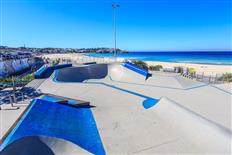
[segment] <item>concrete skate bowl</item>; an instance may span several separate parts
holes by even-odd
[[[53,79],[57,82],[84,82],[87,80],[90,82],[94,82],[95,79],[104,79],[108,77],[109,79],[117,81],[127,82],[144,83],[146,79],[147,78],[143,75],[139,74],[125,67],[121,64],[116,63],[114,64],[94,64],[85,66],[64,68],[56,71],[55,78]]]
[[[149,118],[150,118],[157,123],[153,129],[154,132],[158,128],[162,129],[162,132],[167,133],[165,134],[155,135],[157,139],[163,139],[161,140],[169,139],[173,138],[176,144],[178,143],[181,145],[176,145],[170,153],[174,153],[175,151],[181,154],[230,154],[231,150],[230,143],[231,132],[226,129],[222,126],[214,122],[195,112],[188,109],[168,98],[164,97],[160,101],[156,106],[149,109],[147,112],[147,115],[149,111]],[[164,135],[168,135],[168,138],[164,136]],[[176,139],[176,137],[180,137]]]
[[[100,84],[122,92],[127,93],[131,95],[137,96],[146,99],[144,100],[143,100],[142,104],[145,109],[149,109],[150,108],[158,103],[160,99],[153,98],[137,92],[121,88],[116,86],[111,83],[113,81],[129,82],[138,83],[142,83],[146,81],[146,76],[139,74],[136,72],[123,66],[123,64],[120,64],[117,63],[113,64],[96,64],[78,67],[74,67],[64,68],[56,71],[54,79],[55,82],[63,83],[70,82],[76,83],[95,84]]]
[[[72,67],[61,69],[57,71],[56,72],[55,80],[59,82],[82,82],[89,79],[101,79],[107,76],[108,72],[108,68],[107,64],[98,64],[96,65],[92,65],[80,67]]]

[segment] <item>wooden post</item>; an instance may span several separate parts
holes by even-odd
[[[11,106],[14,107],[12,97],[13,96],[9,95],[9,98]]]
[[[13,92],[17,91],[16,90],[15,83],[14,79],[15,80],[13,76],[12,75],[12,80]]]
[[[214,85],[217,81],[217,74],[216,74],[214,82]]]
[[[202,77],[201,81],[203,82],[204,74],[204,72],[202,72]]]
[[[13,98],[13,103],[14,101],[17,105],[17,101],[15,93],[14,92],[12,96]]]

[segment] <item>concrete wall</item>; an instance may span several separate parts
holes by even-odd
[[[28,68],[35,62],[33,61],[35,60],[26,58],[24,59],[13,60],[1,61],[0,64],[0,78],[2,78],[6,77],[10,75],[18,72]]]

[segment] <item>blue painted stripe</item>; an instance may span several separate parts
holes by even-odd
[[[182,90],[189,90],[198,88],[208,86],[208,84],[201,84],[196,86],[196,85],[190,87],[184,88],[169,87],[165,86],[151,85],[137,83],[129,82],[125,82],[114,80],[109,76],[110,80],[114,82],[121,83],[129,84],[142,86],[151,87],[163,88],[167,89]]]
[[[59,83],[66,83],[64,82],[58,81],[57,79],[59,72],[59,70],[56,70],[53,78],[53,81]]]
[[[42,97],[42,99],[47,101],[56,102],[62,100],[62,98],[57,98],[45,95]],[[78,104],[77,101],[73,100],[68,100],[67,103],[70,104]]]
[[[150,85],[138,83],[128,82],[118,81],[111,78],[111,76],[109,76],[110,80],[114,82],[119,83],[129,84],[141,86],[152,87],[164,88],[168,89],[181,90],[185,90],[182,88],[169,87],[165,86],[151,85]]]
[[[35,72],[35,75],[38,75],[42,73],[43,72],[45,72],[43,71],[47,68],[46,67],[44,64],[40,69]]]
[[[152,99],[155,103],[154,104],[155,106],[157,102],[158,103],[160,99],[156,99],[142,94],[138,93],[128,90],[122,88],[109,84],[102,82],[84,82],[86,83],[80,82],[62,82],[57,80],[57,77],[59,73],[58,69],[55,73],[55,75],[53,79],[53,81],[54,81],[58,83],[72,83],[87,84],[99,84],[115,89],[128,93],[133,95],[138,96],[142,98],[148,99]]]
[[[141,97],[147,99],[151,97],[146,96],[142,94],[141,94],[128,90],[118,87],[116,87],[116,86],[104,83],[100,83],[103,85],[108,86],[106,87],[111,87],[111,88],[119,90],[133,95]]]
[[[53,79],[54,82],[61,83],[72,83],[87,84],[99,84],[104,85],[108,87],[109,87],[122,91],[135,95],[143,98],[150,98],[146,96],[138,93],[127,90],[117,87],[113,85],[108,84],[103,82],[83,82],[85,83],[81,82],[67,82],[59,81],[58,82],[57,77],[59,73],[58,69],[57,71],[56,69],[55,75]]]
[[[124,62],[126,63],[123,63],[123,66],[133,71],[145,76],[146,78],[152,75],[149,73],[149,72],[142,68],[134,64],[128,62]]]
[[[73,64],[60,64],[62,65],[58,65],[46,67],[44,64],[44,67],[37,71],[34,75],[36,79],[45,78],[49,77],[54,71],[55,70],[64,68],[69,67],[73,66],[71,65]]]

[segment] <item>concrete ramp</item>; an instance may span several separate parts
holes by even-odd
[[[121,64],[110,64],[108,67],[108,75],[111,79],[115,81],[126,82],[140,83],[144,83],[146,81],[146,77],[144,77],[144,76],[133,71],[125,67]]]
[[[105,151],[101,141],[95,121],[91,110],[91,106],[85,106],[75,107],[64,104],[60,102],[60,98],[55,98],[52,96],[45,96],[41,99],[36,99],[32,101],[32,102],[12,128],[5,136],[1,141],[0,150],[4,152],[5,150],[16,142],[26,137],[41,136],[50,137],[54,137],[62,139],[71,142],[81,148],[91,153],[96,154],[105,154]],[[36,144],[39,144],[46,149],[46,148],[41,142],[36,139],[32,139],[30,140]],[[75,100],[68,100],[70,105],[79,104],[79,101]],[[46,152],[50,152],[49,151],[48,147]],[[26,141],[21,143],[28,143]],[[20,143],[15,146],[21,145]]]
[[[153,121],[158,122],[157,127],[162,129],[162,131],[167,133],[169,139],[174,139],[175,145],[166,145],[167,149],[172,150],[171,152],[187,153],[208,153],[208,154],[212,153],[223,154],[231,152],[230,148],[231,140],[230,138],[231,134],[225,131],[224,128],[219,127],[213,123],[205,119],[199,115],[194,113],[175,103],[166,98],[162,98],[159,104],[147,110],[151,112],[148,116],[153,118]],[[145,154],[150,152],[148,151],[159,153],[165,153],[159,151],[164,151],[164,147],[159,147],[161,148],[142,152]],[[167,137],[161,134],[157,134],[156,139],[165,139]]]

